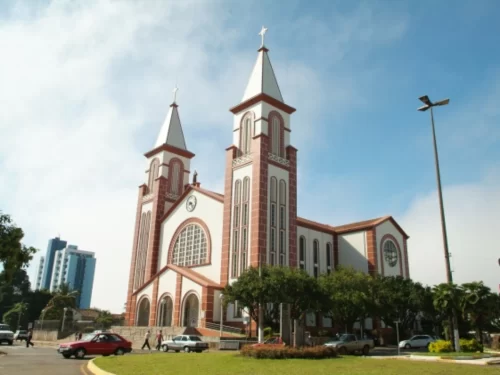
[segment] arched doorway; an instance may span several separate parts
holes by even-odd
[[[184,318],[183,325],[187,327],[198,327],[199,311],[199,302],[198,297],[194,294],[190,294],[186,299],[184,305]]]
[[[165,296],[161,298],[161,299],[158,306],[158,312],[157,316],[158,316],[157,322],[158,326],[162,327],[165,326],[172,326],[173,306],[173,302],[171,297],[169,296]]]
[[[137,326],[148,326],[149,324],[150,308],[150,303],[148,299],[147,298],[143,298],[139,303],[137,315]]]

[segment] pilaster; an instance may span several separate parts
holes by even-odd
[[[297,150],[292,146],[287,146],[287,155],[289,162],[289,188],[288,192],[289,218],[289,266],[295,268],[297,267],[297,226],[296,222],[297,214]]]
[[[182,291],[182,275],[178,273],[177,272],[176,281],[176,290],[175,295],[174,308],[173,325],[178,326],[182,326],[181,318],[182,314],[181,315]]]
[[[367,240],[367,244],[368,266],[368,271],[371,276],[377,275],[378,271],[377,255],[376,236],[376,231],[374,227],[366,232]]]

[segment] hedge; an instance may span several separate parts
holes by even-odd
[[[336,350],[330,347],[319,346],[315,347],[294,348],[292,347],[270,347],[262,346],[258,347],[248,346],[244,346],[240,352],[244,356],[259,359],[291,359],[295,358],[300,359],[315,359],[334,358],[338,356]]]
[[[468,339],[459,339],[460,347],[461,352],[473,353],[480,352],[482,353],[484,349],[483,345],[479,343],[476,339],[466,340]],[[453,347],[450,341],[438,340],[429,344],[429,352],[438,353],[445,353],[453,351]]]

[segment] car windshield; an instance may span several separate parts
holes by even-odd
[[[78,341],[90,341],[97,335],[93,334],[88,334],[84,336],[83,336],[81,340]]]

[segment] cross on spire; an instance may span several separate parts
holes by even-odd
[[[266,33],[268,29],[263,26],[262,27],[262,28],[258,35],[262,36],[261,37],[262,42],[261,47],[264,47],[264,43],[265,33]]]
[[[176,84],[174,89],[173,90],[173,104],[176,104],[176,97],[178,89],[177,84]]]

